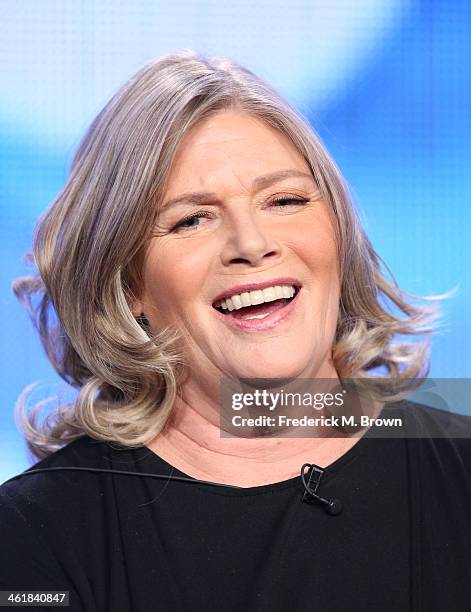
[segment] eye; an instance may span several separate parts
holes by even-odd
[[[171,228],[171,232],[177,232],[180,230],[187,231],[192,230],[200,226],[202,223],[196,223],[197,220],[201,218],[210,218],[212,213],[205,211],[199,212],[184,218]],[[277,198],[271,201],[270,205],[276,208],[286,208],[290,206],[303,206],[310,201],[306,198],[290,196],[286,196]]]
[[[196,213],[185,218],[180,221],[173,227],[171,231],[175,231],[179,229],[183,229],[185,230],[192,229],[198,227],[201,223],[192,223],[200,218],[208,218],[212,215],[209,212],[203,211],[202,212]]]
[[[306,198],[302,198],[290,196],[280,197],[275,199],[271,201],[271,205],[275,206],[277,208],[283,208],[289,206],[298,205],[304,205],[310,201]]]

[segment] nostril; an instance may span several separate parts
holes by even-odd
[[[246,264],[249,262],[245,259],[241,258],[236,258],[231,260],[231,263],[242,264]]]

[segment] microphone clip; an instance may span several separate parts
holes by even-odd
[[[315,501],[323,506],[325,511],[332,516],[338,515],[343,511],[343,506],[340,500],[335,498],[329,499],[321,497],[317,492],[324,470],[314,464],[304,463],[301,469],[301,477],[304,490],[302,501],[308,503]],[[306,482],[306,470],[309,474],[309,478]]]

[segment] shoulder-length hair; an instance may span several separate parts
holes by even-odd
[[[150,234],[177,147],[192,126],[210,114],[229,108],[249,113],[288,136],[310,166],[317,185],[334,213],[340,268],[341,293],[336,334],[332,354],[339,377],[369,377],[373,368],[382,367],[391,388],[383,388],[384,395],[408,391],[414,380],[427,375],[429,368],[429,339],[437,307],[413,304],[418,298],[402,291],[392,277],[388,281],[381,269],[380,260],[359,223],[346,186],[337,167],[307,121],[274,90],[248,70],[231,61],[205,58],[189,50],[164,56],[141,69],[111,99],[90,126],[77,151],[64,189],[38,222],[32,244],[37,276],[17,279],[12,288],[32,316],[51,364],[63,379],[78,390],[76,401],[60,404],[39,423],[40,403],[28,414],[25,392],[17,403],[16,418],[32,454],[41,459],[81,435],[131,446],[145,445],[161,431],[171,411],[178,391],[179,377],[185,366],[183,356],[177,349],[179,330],[167,328],[154,335],[143,317],[134,317],[131,311],[133,296],[141,282],[142,256]],[[394,342],[396,335],[425,335],[422,342]]]

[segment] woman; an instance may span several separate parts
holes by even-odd
[[[0,488],[0,590],[69,590],[71,609],[88,611],[209,610],[420,610],[469,609],[471,535],[469,466],[471,447],[467,438],[445,439],[449,422],[468,428],[470,419],[402,401],[384,405],[384,398],[403,396],[428,372],[428,343],[393,343],[396,334],[430,333],[433,309],[416,304],[382,273],[377,256],[357,220],[338,170],[309,126],[269,87],[239,65],[182,52],[161,58],[136,74],[110,101],[94,121],[77,152],[67,185],[37,226],[33,249],[39,277],[16,281],[15,291],[34,317],[50,361],[63,378],[79,390],[75,403],[60,407],[40,425],[20,407],[20,422],[30,450],[40,460],[30,471]],[[388,373],[374,415],[400,414],[420,439],[405,436],[375,439],[376,425],[353,436],[332,429],[308,436],[222,436],[219,427],[220,381],[256,379],[323,379],[338,385],[345,378],[367,379],[377,367]],[[36,309],[31,298],[38,291],[41,299]],[[443,440],[423,438],[433,430]],[[388,305],[393,303],[403,316],[394,315]]]

